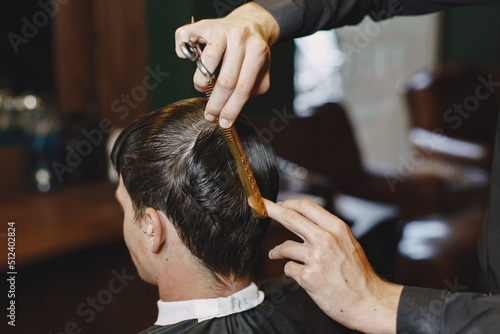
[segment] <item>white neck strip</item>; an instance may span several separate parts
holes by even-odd
[[[164,302],[159,300],[157,304],[159,309],[158,318],[155,324],[161,326],[169,325],[192,319],[196,319],[200,322],[214,318],[223,317],[228,315],[245,311],[255,307],[262,303],[264,299],[264,293],[258,289],[253,282],[249,286],[228,297],[171,302]]]

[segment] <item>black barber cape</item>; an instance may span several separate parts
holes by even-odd
[[[303,289],[299,287],[297,283],[289,279],[272,279],[259,284],[259,289],[265,293],[265,299],[261,304],[244,312],[232,314],[226,317],[209,319],[198,323],[198,320],[187,320],[176,324],[164,326],[152,326],[139,334],[176,334],[180,333],[191,334],[224,334],[228,333],[243,334],[257,333],[268,334],[283,334],[306,333],[314,334],[327,333],[358,333],[342,326],[332,320],[320,310]]]

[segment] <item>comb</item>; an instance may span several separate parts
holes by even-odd
[[[244,189],[249,204],[252,209],[254,216],[258,218],[266,218],[268,214],[257,184],[242,145],[238,135],[233,125],[227,129],[219,127],[223,137],[232,155],[236,165],[237,172]],[[180,44],[181,50],[188,59],[196,63],[201,72],[207,79],[209,86],[205,93],[208,100],[213,90],[215,78],[214,74],[210,73],[201,61],[201,49],[198,43],[186,42]],[[192,17],[192,23],[195,21]]]
[[[235,128],[233,124],[230,128],[225,128],[219,127],[223,137],[234,159],[238,175],[243,186],[249,204],[255,217],[263,219],[268,217],[268,214],[257,184],[240,140]],[[210,81],[208,90],[205,92],[208,100],[209,99],[213,90],[213,85]]]

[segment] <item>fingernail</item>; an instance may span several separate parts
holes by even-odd
[[[276,203],[278,205],[280,205],[284,202],[281,201]]]
[[[274,249],[273,249],[269,251],[268,256],[270,258],[272,258],[272,253]]]
[[[216,121],[216,117],[210,114],[206,113],[205,116],[205,117],[208,121],[212,122]]]
[[[222,128],[228,128],[232,125],[231,124],[228,120],[222,118],[222,119],[219,120],[219,123]]]

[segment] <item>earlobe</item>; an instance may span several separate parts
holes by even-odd
[[[146,222],[146,232],[147,236],[150,240],[151,244],[151,251],[154,253],[159,253],[166,239],[166,229],[162,221],[163,220],[158,211],[150,207],[145,210]]]

